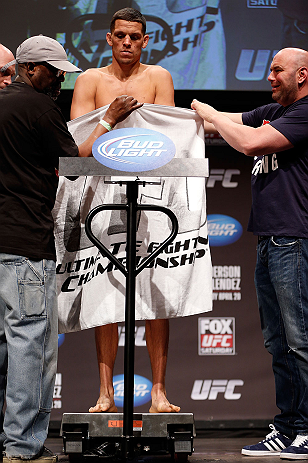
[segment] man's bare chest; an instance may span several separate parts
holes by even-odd
[[[126,95],[133,96],[138,102],[143,103],[155,103],[155,89],[151,82],[147,81],[141,82],[134,81],[132,82],[117,82],[107,83],[98,87],[96,92],[95,103],[96,108],[109,104],[117,97],[122,95]]]

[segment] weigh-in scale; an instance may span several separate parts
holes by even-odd
[[[134,358],[135,314],[135,278],[176,236],[178,229],[178,222],[173,212],[165,207],[137,204],[139,186],[160,182],[160,177],[208,177],[208,159],[183,159],[173,158],[166,164],[155,169],[135,172],[120,171],[103,165],[94,158],[60,158],[59,176],[103,176],[106,183],[118,183],[126,186],[126,203],[120,204],[99,205],[90,211],[85,222],[85,229],[89,238],[98,249],[105,256],[126,276],[125,320],[124,377],[124,400],[123,413],[63,413],[60,433],[63,439],[64,452],[69,455],[70,460],[87,459],[118,458],[122,460],[132,459],[141,455],[170,455],[176,460],[186,461],[193,451],[193,439],[195,435],[194,417],[192,413],[134,413]],[[127,212],[127,230],[126,267],[92,234],[91,223],[96,214],[106,210],[121,210]],[[160,246],[136,266],[136,241],[137,213],[142,210],[158,211],[167,215],[171,221],[172,227],[171,233]]]

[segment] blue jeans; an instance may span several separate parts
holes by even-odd
[[[6,399],[6,409],[0,424],[4,427],[1,437],[6,455],[28,459],[37,455],[42,449],[46,439],[52,402],[57,359],[57,336],[58,338],[55,272],[55,262],[48,260],[32,261],[24,257],[0,253],[0,407],[2,411]]]
[[[272,356],[272,365],[275,379],[276,403],[281,412],[274,419],[274,424],[279,431],[291,438],[299,434],[308,434],[308,239],[288,237],[270,237],[259,241],[255,273],[255,283],[265,347]]]

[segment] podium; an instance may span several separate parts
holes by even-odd
[[[59,176],[102,176],[105,182],[126,185],[126,203],[100,205],[91,210],[86,218],[85,229],[88,237],[104,256],[108,258],[124,275],[126,280],[125,315],[124,383],[124,402],[123,413],[63,413],[60,433],[63,438],[64,451],[71,459],[120,458],[121,460],[132,459],[137,455],[154,455],[169,454],[176,460],[186,461],[193,451],[193,440],[195,433],[193,413],[134,413],[134,344],[135,322],[135,281],[138,274],[161,253],[176,236],[178,231],[178,223],[175,214],[166,207],[137,204],[138,188],[149,184],[160,184],[160,177],[208,177],[208,159],[172,159],[168,164],[150,171],[136,172],[119,171],[106,167],[93,158],[60,158]],[[119,210],[126,211],[127,225],[126,262],[125,266],[93,235],[91,227],[92,221],[96,215],[107,210]],[[149,255],[136,266],[136,249],[137,213],[142,210],[155,211],[168,215],[172,225],[170,235]]]

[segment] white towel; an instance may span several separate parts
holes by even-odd
[[[70,332],[110,323],[124,321],[125,295],[125,276],[104,257],[85,235],[84,224],[87,213],[97,205],[122,203],[126,201],[126,186],[106,185],[102,177],[89,177],[80,177],[74,182],[60,176],[56,203],[54,208],[55,234],[57,254],[57,273],[59,320],[59,332]],[[163,178],[160,185],[140,186],[138,202],[168,207],[175,213],[179,223],[179,232],[173,243],[155,259],[154,263],[139,274],[136,279],[136,320],[179,317],[202,313],[212,309],[211,259],[207,232],[205,182],[203,178]],[[115,128],[134,127],[150,128],[166,135],[174,141],[177,158],[205,158],[204,135],[202,119],[192,110],[156,105],[145,104],[142,108],[134,112]],[[103,211],[92,221],[92,231],[119,259],[125,260],[126,214],[119,211]],[[137,258],[144,257],[170,234],[170,222],[166,215],[156,212],[141,212],[138,222],[137,239],[138,243]],[[106,106],[69,122],[69,128],[77,143],[84,141],[106,111]]]

